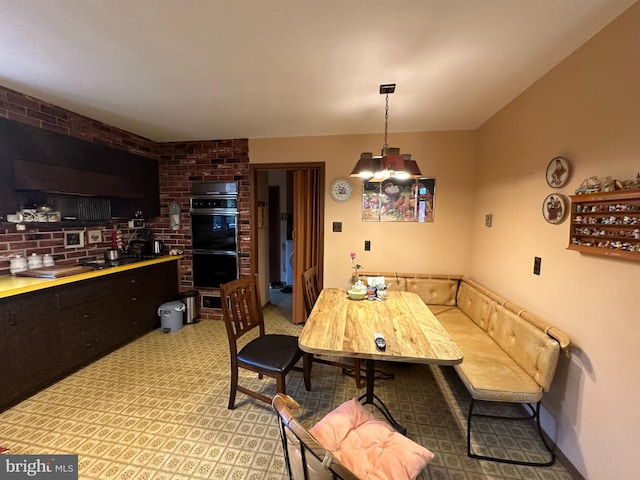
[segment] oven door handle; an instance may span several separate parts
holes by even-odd
[[[237,256],[237,251],[226,251],[214,250],[198,249],[194,249],[192,253],[195,254],[219,255],[236,256]]]
[[[234,209],[223,209],[205,208],[200,209],[190,209],[190,216],[239,216],[239,211]]]

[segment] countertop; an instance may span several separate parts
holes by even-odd
[[[20,277],[9,275],[0,276],[0,298],[5,298],[21,294],[40,290],[52,287],[103,276],[170,261],[176,261],[182,258],[182,256],[171,256],[167,255],[160,257],[144,260],[137,262],[105,269],[91,271],[59,278],[51,279]]]

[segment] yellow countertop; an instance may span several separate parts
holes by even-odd
[[[4,298],[52,287],[103,276],[170,261],[176,261],[182,258],[182,256],[167,256],[169,255],[155,258],[120,266],[76,274],[53,279],[23,277],[19,277],[11,275],[0,276],[0,298]]]

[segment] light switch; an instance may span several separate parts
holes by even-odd
[[[540,275],[541,267],[541,257],[534,257],[534,264],[533,273],[536,275]]]

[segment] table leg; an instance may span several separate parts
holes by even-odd
[[[394,372],[390,372],[388,373],[380,370],[376,370],[375,373],[375,379],[386,380],[390,380],[395,378],[395,376]],[[343,374],[351,377],[355,377],[355,373],[353,369],[343,368],[342,372]],[[366,375],[365,378],[366,380]]]
[[[371,359],[366,359],[366,393],[359,397],[359,401],[364,405],[370,404],[375,406],[384,416],[394,428],[404,435],[406,435],[406,428],[398,423],[393,417],[384,403],[379,397],[374,394],[375,364],[375,360]]]

